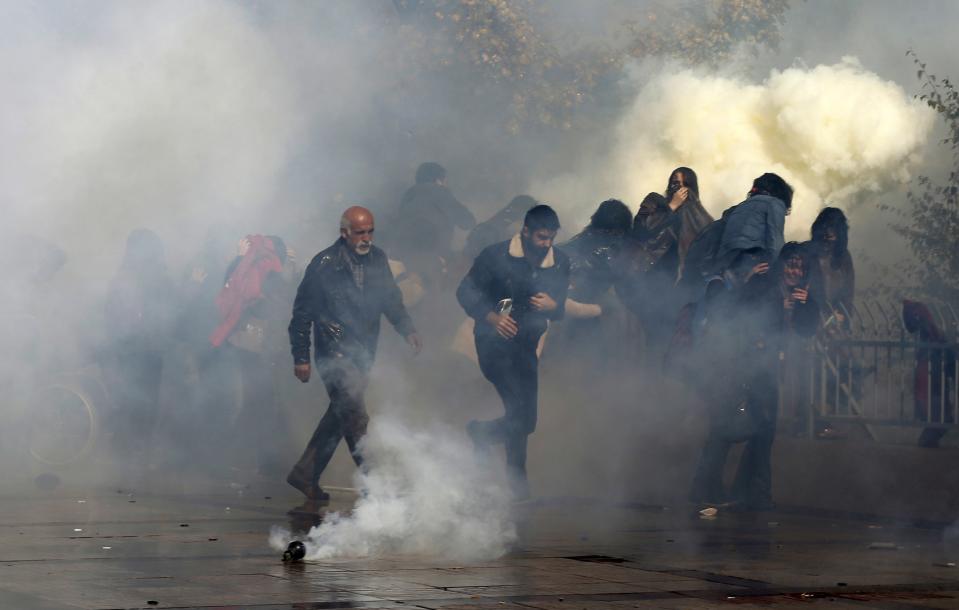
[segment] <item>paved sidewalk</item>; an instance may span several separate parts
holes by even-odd
[[[944,542],[943,530],[899,524],[822,517],[794,512],[751,514],[720,513],[713,519],[702,519],[693,508],[605,504],[593,501],[542,499],[516,509],[522,541],[504,558],[474,565],[455,565],[420,556],[284,564],[266,542],[270,525],[290,525],[284,511],[297,499],[278,484],[241,489],[222,484],[204,493],[141,494],[117,489],[83,493],[62,489],[0,498],[0,608],[14,610],[93,608],[222,608],[289,609],[360,608],[580,609],[753,607],[910,608],[958,608],[959,596],[959,543]],[[336,494],[334,508],[349,509],[350,495]]]

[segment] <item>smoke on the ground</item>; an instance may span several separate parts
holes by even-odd
[[[490,468],[478,462],[464,432],[438,426],[415,430],[399,419],[384,414],[373,419],[363,445],[367,471],[356,476],[360,496],[350,514],[326,514],[323,523],[311,530],[306,537],[307,559],[314,560],[351,557],[372,557],[390,554],[422,554],[457,561],[475,561],[500,557],[517,538],[510,512],[510,494],[504,480],[496,475],[502,468]],[[289,531],[274,527],[270,537],[272,548],[283,550],[292,538]]]

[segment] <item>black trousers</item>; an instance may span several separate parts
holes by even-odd
[[[753,421],[755,432],[745,443],[729,498],[724,494],[723,475],[729,451],[734,442],[724,435],[725,428],[715,414],[711,421],[708,436],[696,470],[689,498],[694,501],[719,503],[731,499],[749,506],[768,505],[772,500],[771,451],[775,437],[778,406],[778,390],[775,373],[765,372],[753,377],[749,385],[748,412]]]
[[[310,480],[316,486],[320,477],[334,454],[340,440],[345,439],[356,466],[362,466],[363,460],[357,448],[359,442],[366,434],[369,418],[365,408],[364,392],[368,383],[368,371],[347,358],[335,358],[317,363],[318,372],[326,388],[330,403],[312,436],[305,450],[291,472],[293,478]]]
[[[517,337],[511,340],[505,340],[497,336],[476,336],[477,355],[482,373],[494,386],[503,403],[505,411],[504,416],[491,421],[479,422],[477,429],[483,438],[491,444],[504,443],[507,464],[513,485],[525,490],[527,480],[526,465],[528,435],[534,431],[537,423],[538,361],[536,350],[539,337]]]

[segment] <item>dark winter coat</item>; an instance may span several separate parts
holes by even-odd
[[[545,332],[549,320],[560,320],[564,314],[570,274],[570,262],[568,257],[558,249],[551,248],[538,269],[531,266],[524,254],[521,237],[517,235],[510,240],[489,246],[481,252],[458,287],[457,298],[466,313],[476,321],[474,334],[490,336],[497,334],[495,329],[484,320],[489,313],[495,311],[498,303],[503,299],[510,298],[513,302],[511,315],[521,330],[518,339],[536,341]],[[529,299],[540,291],[548,294],[557,304],[557,308],[550,312],[537,312],[529,306]]]
[[[811,337],[816,333],[820,319],[820,308],[811,294],[805,303],[795,302],[790,310],[784,304],[787,293],[780,276],[773,273],[755,276],[747,282],[736,299],[733,329],[740,343],[741,364],[774,370],[778,364],[780,352],[784,349],[784,341],[788,333],[794,333],[802,337]]]
[[[396,243],[402,261],[423,254],[447,256],[450,250],[455,227],[465,230],[472,229],[476,223],[473,214],[460,202],[456,199],[448,187],[435,183],[418,183],[411,187],[404,193],[399,206],[396,231],[397,235]]]
[[[307,268],[296,294],[291,322],[288,329],[295,363],[301,364],[310,362],[310,332],[312,326],[315,358],[318,362],[328,358],[347,357],[366,370],[372,365],[376,350],[380,326],[380,317],[384,314],[400,335],[405,337],[416,331],[403,303],[400,291],[389,268],[386,254],[376,246],[364,257],[354,256],[342,238],[330,247],[316,255]],[[352,268],[354,264],[363,264],[363,287],[357,286]]]
[[[621,260],[624,255],[625,237],[587,229],[561,246],[562,251],[569,256],[571,265],[571,277],[568,297],[580,303],[598,303],[611,287],[618,286],[622,284],[625,265]]]

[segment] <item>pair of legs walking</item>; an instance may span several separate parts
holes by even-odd
[[[706,442],[694,478],[689,499],[696,502],[721,503],[731,500],[747,509],[763,509],[772,507],[771,478],[771,450],[775,437],[777,418],[777,389],[774,376],[760,374],[750,384],[747,401],[748,416],[752,419],[754,432],[746,441],[728,499],[724,491],[723,476],[729,451],[734,443],[725,432],[726,426],[716,419],[722,414],[714,414]]]
[[[329,406],[319,423],[302,455],[287,477],[287,482],[301,491],[307,496],[306,508],[327,502],[330,496],[319,487],[319,479],[332,457],[341,439],[345,439],[353,459],[358,467],[362,467],[363,461],[358,448],[359,441],[366,435],[369,418],[366,411],[364,394],[368,381],[367,370],[344,358],[339,358],[318,363],[318,370],[330,399]]]
[[[490,445],[504,444],[509,478],[514,497],[524,499],[529,496],[529,490],[526,469],[527,446],[528,436],[535,430],[537,417],[538,373],[538,358],[536,352],[538,338],[518,337],[507,341],[496,336],[476,336],[477,353],[482,373],[494,386],[503,403],[505,411],[504,416],[490,421],[471,421],[468,426],[468,432],[478,452],[486,453]]]

